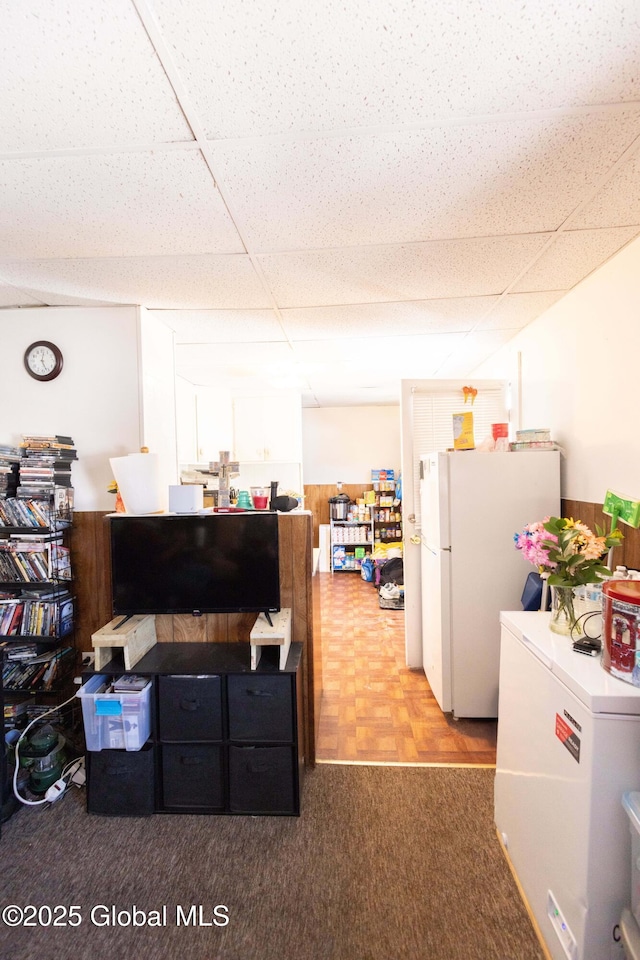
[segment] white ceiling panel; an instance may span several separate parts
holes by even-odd
[[[202,253],[243,253],[244,248],[205,163],[197,151],[160,151],[153,153],[51,157],[0,162],[0,256],[42,258],[124,256]]]
[[[533,235],[399,245],[377,246],[263,256],[259,258],[279,307],[395,301],[496,294],[502,292],[511,281],[542,248],[547,238],[542,235]]]
[[[400,336],[429,333],[460,332],[471,329],[498,301],[497,297],[481,297],[456,299],[344,305],[281,310],[285,330],[292,341],[317,340],[339,340],[343,337],[352,338],[386,337],[392,334]]]
[[[550,291],[508,294],[501,298],[485,317],[478,323],[476,330],[484,330],[497,329],[514,331],[521,329],[555,303],[563,296],[565,291]]]
[[[623,246],[640,232],[640,228],[636,227],[595,230],[571,231],[560,234],[549,248],[513,288],[513,292],[524,291],[569,289],[602,264]]]
[[[636,154],[633,158],[622,164],[619,169],[588,204],[571,221],[571,229],[594,228],[621,225],[640,225],[640,157]]]
[[[406,378],[420,377],[420,373],[409,372],[426,368],[432,369],[458,347],[464,338],[465,334],[432,334],[424,336],[386,337],[366,339],[342,338],[337,348],[335,342],[326,340],[299,342],[295,344],[295,357],[304,367],[306,372],[311,378],[315,365],[325,363],[334,365],[336,378],[341,365],[349,364],[353,369],[361,369],[368,381],[378,376],[378,370],[385,371],[385,364],[379,363],[381,357],[396,375]]]
[[[196,257],[149,257],[75,260],[0,261],[0,276],[34,296],[49,289],[60,295],[110,303],[141,304],[151,308],[166,309],[218,307],[224,309],[236,307],[240,302],[249,308],[268,307],[267,298],[248,257],[212,255]]]
[[[19,152],[113,145],[131,141],[142,143],[193,139],[192,134],[153,47],[130,0],[67,0],[63,3],[46,0],[4,1],[1,6],[0,55],[0,88],[2,92],[0,143],[1,152]]]
[[[580,116],[445,126],[403,134],[238,142],[229,142],[212,146],[216,173],[223,179],[233,209],[254,250],[262,252],[310,248],[540,232],[559,228],[640,132],[640,110],[623,112],[593,111]]]
[[[379,0],[325,0],[321,4],[300,0],[253,0],[241,4],[236,0],[192,0],[188,5],[169,0],[149,0],[158,14],[161,30],[170,37],[174,55],[210,138],[260,136],[276,132],[422,123],[436,118],[559,108],[569,105],[636,100],[637,96],[637,64],[640,57],[639,6],[632,0],[613,0],[589,5],[532,0],[517,4],[509,0],[467,0],[454,4],[447,0],[383,2]]]
[[[290,346],[284,343],[258,343],[228,344],[185,344],[176,346],[176,362],[182,375],[197,385],[225,385],[237,392],[247,388],[254,379],[265,385],[284,387],[288,389],[302,389],[306,384],[300,377],[300,373]]]
[[[463,377],[468,375],[473,369],[507,343],[514,332],[507,330],[488,330],[468,334],[443,362],[439,367],[437,372],[439,377]]]
[[[473,375],[473,368],[640,233],[640,6],[638,1],[514,0],[392,0],[182,0],[0,0],[0,306],[141,304],[175,332],[177,373],[193,383],[225,385],[232,393],[297,389],[306,405],[397,402],[400,378]]]
[[[149,311],[150,315],[158,318],[175,331],[175,342],[180,344],[199,343],[243,343],[249,341],[282,341],[287,339],[280,323],[273,310],[167,310],[163,311]]]
[[[11,286],[0,283],[0,307],[31,306],[39,306],[43,305],[43,301],[30,296],[24,292]]]

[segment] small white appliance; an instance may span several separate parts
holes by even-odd
[[[553,960],[624,960],[619,925],[623,909],[630,901],[631,841],[628,818],[621,802],[624,792],[640,789],[640,689],[606,673],[597,658],[574,652],[570,639],[550,632],[548,613],[502,612],[500,692],[495,793],[495,823],[525,897]]]
[[[473,450],[431,454],[421,458],[421,555],[423,668],[440,709],[460,717],[498,717],[498,688],[500,633],[499,612],[503,609],[519,609],[526,578],[531,569],[514,547],[514,536],[530,523],[560,512],[560,454],[556,450],[481,453]]]

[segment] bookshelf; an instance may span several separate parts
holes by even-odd
[[[2,647],[2,675],[5,698],[55,693],[75,667],[74,622],[74,598],[69,535],[73,517],[73,490],[70,479],[72,461],[78,457],[70,437],[25,437],[19,449],[0,445],[0,475],[6,479],[0,487],[0,643]]]

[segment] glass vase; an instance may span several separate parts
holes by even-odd
[[[574,587],[551,586],[551,614],[550,629],[555,633],[568,636],[580,636],[582,632],[581,623],[576,619]]]

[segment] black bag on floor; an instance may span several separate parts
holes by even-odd
[[[380,565],[378,572],[377,587],[392,582],[400,585],[404,583],[403,574],[403,560],[400,556],[396,558],[391,558]]]

